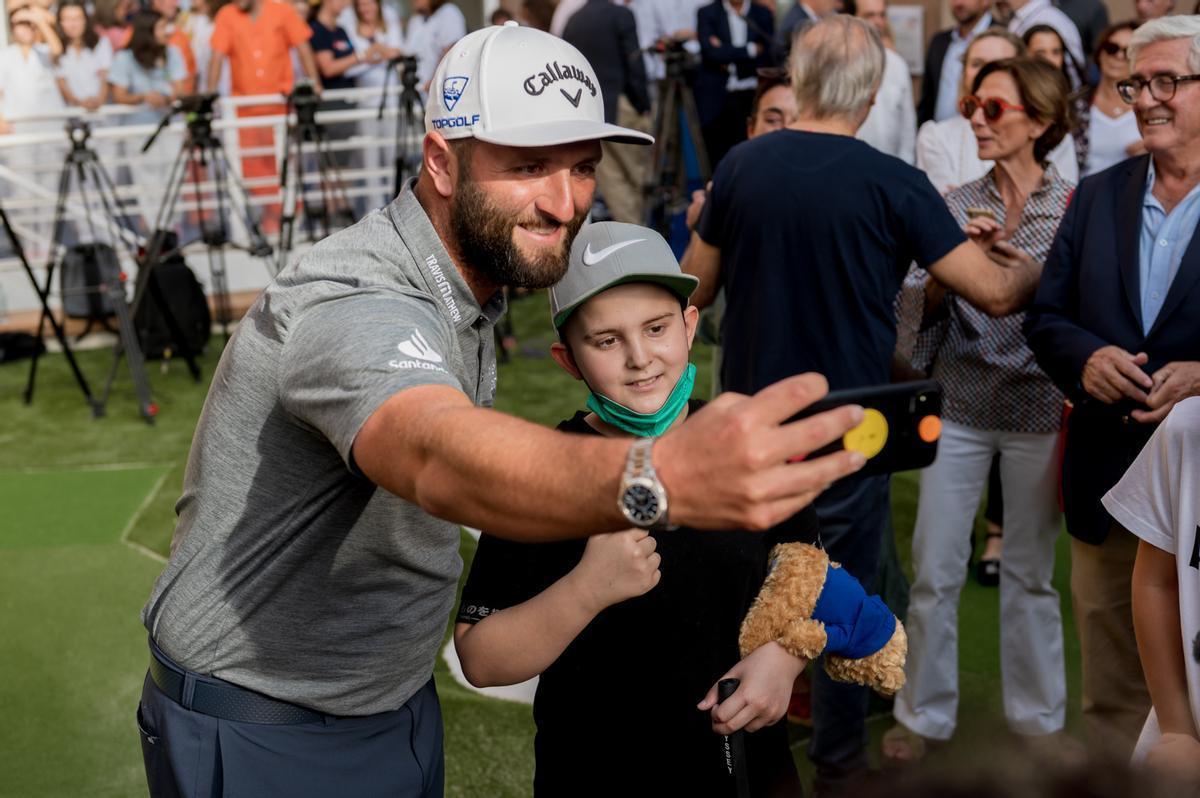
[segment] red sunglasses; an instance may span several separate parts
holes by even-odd
[[[992,122],[999,120],[1006,111],[1025,111],[1024,106],[1011,104],[1000,98],[989,98],[983,99],[973,95],[967,95],[960,99],[959,108],[961,115],[968,120],[972,118],[976,110],[982,108],[985,120]]]

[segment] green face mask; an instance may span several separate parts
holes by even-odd
[[[636,436],[643,437],[659,436],[667,430],[683,410],[693,390],[696,368],[690,362],[663,405],[653,413],[645,414],[634,411],[604,396],[593,391],[587,401],[587,408],[596,414],[604,422]]]

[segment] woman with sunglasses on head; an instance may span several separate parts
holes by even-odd
[[[921,126],[917,136],[917,167],[925,171],[934,187],[942,194],[981,177],[991,168],[992,164],[978,157],[975,139],[968,121],[960,116],[939,122],[930,121]],[[959,96],[969,93],[974,78],[985,65],[993,61],[1024,55],[1027,49],[1021,39],[1005,29],[992,27],[981,33],[971,41],[963,57],[963,75]],[[1079,178],[1073,139],[1068,135],[1049,156],[1064,179],[1074,182]]]
[[[1128,158],[1145,153],[1132,106],[1122,101],[1116,83],[1129,77],[1130,69],[1126,49],[1137,25],[1133,20],[1112,25],[1102,33],[1093,56],[1100,72],[1100,81],[1090,95],[1088,128],[1090,143],[1087,162],[1082,174],[1086,176],[1100,172]]]
[[[943,430],[936,462],[922,473],[913,547],[914,579],[908,613],[909,643],[906,686],[897,694],[893,712],[898,724],[885,734],[882,753],[890,760],[908,762],[921,758],[929,741],[949,741],[955,730],[958,699],[957,610],[971,548],[969,533],[994,455],[999,454],[1004,495],[1019,498],[1005,503],[1005,541],[999,590],[1003,705],[1008,725],[1017,734],[1040,738],[1061,732],[1065,719],[1066,697],[1060,600],[1052,585],[1054,545],[1062,523],[1057,500],[1057,445],[1064,397],[1037,364],[1022,335],[1023,312],[991,319],[925,278],[924,331],[917,346],[933,350],[932,375],[944,385]],[[977,141],[978,159],[995,164],[987,174],[948,193],[947,206],[971,238],[986,249],[1004,239],[1041,262],[1046,258],[1074,187],[1047,158],[1072,125],[1067,82],[1059,70],[1038,59],[1023,57],[992,62],[978,71],[960,105]]]

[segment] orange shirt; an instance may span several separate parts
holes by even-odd
[[[168,46],[173,46],[178,50],[184,61],[188,75],[188,92],[193,91],[196,83],[196,62],[189,38],[181,27],[175,26],[173,31],[168,41]]]
[[[277,0],[263,0],[257,19],[253,18],[231,2],[216,14],[211,41],[212,50],[223,54],[229,58],[232,92],[236,95],[249,95],[291,92],[294,80],[290,49],[309,40],[312,32],[291,5]]]

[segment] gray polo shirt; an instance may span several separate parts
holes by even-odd
[[[295,704],[336,715],[362,715],[397,709],[429,679],[452,605],[461,568],[458,526],[435,518],[362,477],[352,462],[352,444],[364,421],[391,396],[414,385],[441,384],[460,390],[480,406],[492,405],[496,380],[493,326],[505,308],[499,295],[480,308],[443,246],[410,185],[388,206],[321,242],[264,291],[230,340],[218,365],[191,447],[170,558],[144,610],[143,619],[156,642],[181,665]]]

